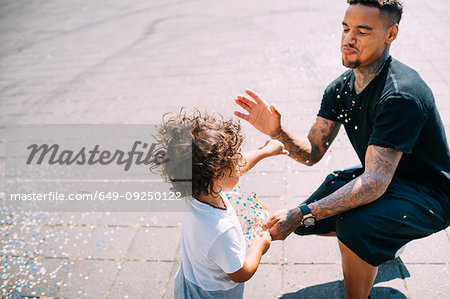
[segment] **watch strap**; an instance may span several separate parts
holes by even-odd
[[[315,218],[310,209],[307,205],[308,204],[302,204],[299,208],[302,214],[301,225],[309,226],[314,225],[315,221]],[[307,219],[311,219],[309,218],[313,219],[313,223],[311,224],[305,225],[304,222]]]
[[[303,223],[303,218],[307,215],[311,214],[311,211],[307,204],[302,204],[299,208],[302,214],[302,221]]]

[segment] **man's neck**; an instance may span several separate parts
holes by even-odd
[[[354,88],[355,86],[355,91],[359,94],[376,76],[379,72],[382,67],[389,56],[389,51],[386,50],[376,61],[371,64],[367,66],[356,68],[354,69],[355,79]]]

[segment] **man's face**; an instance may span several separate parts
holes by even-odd
[[[342,23],[343,29],[341,43],[342,61],[344,66],[351,68],[356,68],[366,66],[371,64],[378,59],[383,52],[386,46],[386,40],[388,36],[388,26],[386,17],[380,14],[378,8],[358,4],[355,5],[350,5],[346,12]]]

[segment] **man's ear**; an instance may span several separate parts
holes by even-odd
[[[388,44],[392,43],[396,38],[398,34],[399,29],[399,25],[398,24],[394,24],[387,30],[387,34],[388,33],[386,38],[385,43]]]

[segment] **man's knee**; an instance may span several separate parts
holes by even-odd
[[[371,221],[371,215],[363,212],[361,212],[356,209],[340,215],[338,215],[336,222],[336,233],[338,240],[362,260],[374,266],[378,265],[378,259],[379,251],[375,245],[373,237],[380,233],[380,232],[373,227],[373,221]]]
[[[359,213],[355,210],[354,210],[338,215],[336,219],[336,233],[338,238],[346,243],[354,244],[355,243],[359,243],[366,239],[364,235],[370,231],[370,223],[366,217],[368,216],[363,213]]]

